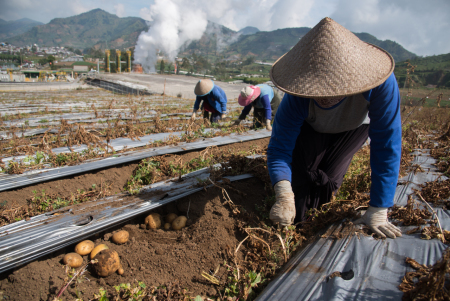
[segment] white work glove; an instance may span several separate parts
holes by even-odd
[[[193,112],[191,118],[191,120],[195,120],[196,118],[196,114],[197,113]]]
[[[239,119],[237,119],[234,123],[234,125],[240,125],[243,120]]]
[[[387,216],[388,208],[384,207],[375,207],[369,206],[365,214],[359,219],[354,222],[354,224],[365,224],[370,227],[371,230],[382,238],[386,238],[386,235],[391,238],[395,239],[397,237],[402,237],[401,231],[387,220]]]
[[[225,119],[226,118],[226,114],[224,112],[221,116],[221,119]]]
[[[276,202],[271,208],[269,217],[275,224],[279,224],[282,226],[287,226],[293,223],[296,214],[294,194],[292,190],[291,183],[286,180],[282,180],[275,184],[274,188],[276,196]]]
[[[266,122],[266,129],[270,131],[272,130],[271,121],[272,120],[267,119]]]

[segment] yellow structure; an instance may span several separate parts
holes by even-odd
[[[121,73],[121,52],[120,50],[116,50],[116,71],[117,73]]]
[[[7,72],[8,73],[9,73],[11,83],[13,80],[13,69],[9,69],[8,67]]]
[[[106,60],[105,68],[105,72],[110,72],[110,50],[105,50]]]

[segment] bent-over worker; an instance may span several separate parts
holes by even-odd
[[[226,111],[227,99],[225,92],[221,88],[214,84],[213,80],[208,79],[204,80],[199,80],[194,89],[194,93],[196,94],[196,100],[194,104],[193,112],[191,118],[193,121],[196,117],[196,113],[200,106],[200,104],[203,100],[202,108],[205,110],[203,118],[209,119],[209,113],[211,113],[211,117],[210,119],[211,123],[217,123],[221,119],[225,118]]]
[[[252,107],[254,108],[254,126],[257,127],[264,125],[267,130],[272,130],[271,122],[273,120],[281,100],[279,95],[273,88],[266,84],[261,84],[254,86],[248,86],[242,89],[238,98],[238,103],[244,107],[238,120],[235,121],[235,125],[239,125],[251,111]]]
[[[363,217],[355,222],[367,224],[378,236],[395,238],[401,235],[401,231],[387,220],[387,209],[392,206],[399,173],[402,143],[401,139],[400,98],[398,86],[394,74],[394,61],[391,55],[382,49],[361,41],[351,32],[329,18],[324,18],[312,29],[287,53],[274,63],[269,74],[275,86],[286,93],[278,109],[268,150],[268,167],[271,179],[276,195],[276,202],[270,212],[271,220],[282,225],[303,221],[308,210],[329,202],[342,183],[353,156],[370,137],[371,190],[369,206]]]

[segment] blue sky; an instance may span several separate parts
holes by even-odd
[[[207,19],[237,30],[247,26],[254,26],[262,30],[270,30],[289,27],[312,27],[324,17],[329,16],[353,32],[367,32],[382,40],[389,39],[398,42],[408,50],[420,55],[429,55],[450,53],[450,0],[444,0],[285,0],[170,0],[182,7],[196,7],[202,10]],[[93,9],[99,8],[122,17],[133,16],[146,18],[149,14],[149,10],[154,1],[124,0],[37,0],[0,0],[0,18],[6,20],[16,20],[22,18],[28,18],[42,22],[47,24],[52,18],[73,16]]]

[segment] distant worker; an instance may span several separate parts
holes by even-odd
[[[401,231],[387,220],[388,208],[392,206],[398,180],[402,145],[399,89],[393,72],[395,64],[391,55],[381,48],[361,41],[351,32],[329,18],[324,18],[312,29],[288,52],[275,62],[270,71],[272,82],[281,90],[286,92],[278,110],[268,148],[268,168],[276,196],[276,202],[270,210],[270,219],[281,225],[288,225],[294,222],[305,221],[308,210],[329,202],[342,183],[353,156],[370,137],[371,189],[369,207],[357,224],[363,223],[369,226],[373,232],[382,237],[396,238],[401,235]]]
[[[270,86],[266,84],[260,84],[255,86],[248,86],[242,89],[238,98],[238,103],[244,108],[238,120],[235,121],[235,125],[239,125],[251,111],[252,107],[254,108],[254,126],[257,127],[265,126],[267,130],[272,130],[271,122],[274,118],[279,105],[281,101],[279,94]]]
[[[209,113],[211,113],[210,119],[211,123],[217,123],[221,119],[225,118],[227,102],[227,98],[225,92],[221,88],[214,84],[213,80],[207,79],[205,80],[200,80],[196,85],[194,91],[196,98],[191,119],[194,120],[196,117],[196,113],[200,106],[200,104],[203,100],[202,108],[204,111],[204,118],[209,119]]]

